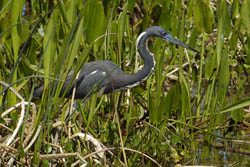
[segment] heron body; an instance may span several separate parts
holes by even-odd
[[[75,94],[75,98],[85,98],[96,86],[99,91],[103,90],[103,93],[106,94],[116,91],[121,90],[125,90],[136,86],[147,79],[154,70],[155,62],[153,54],[148,51],[147,44],[147,39],[150,37],[158,37],[181,46],[189,49],[195,52],[199,52],[198,51],[183,43],[173,37],[166,31],[162,28],[157,26],[153,26],[148,28],[145,32],[141,33],[137,39],[136,45],[140,56],[141,56],[144,61],[144,65],[141,70],[133,74],[128,74],[124,72],[120,69],[118,65],[110,61],[95,61],[84,64],[80,71],[78,79],[77,79],[72,82],[71,81],[75,70],[71,70],[66,78],[59,96],[70,97],[72,94],[74,86],[76,89]],[[35,90],[34,95],[35,96],[41,97],[43,92],[43,86],[41,86]],[[68,91],[65,93],[66,89]]]

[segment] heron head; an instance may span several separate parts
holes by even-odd
[[[199,53],[198,51],[191,47],[187,45],[175,38],[165,30],[161,27],[157,26],[153,26],[149,28],[145,31],[148,33],[153,35],[154,36],[161,38],[170,42],[178,45],[191,50],[195,52]]]

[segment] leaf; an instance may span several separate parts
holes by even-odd
[[[86,39],[89,44],[105,33],[106,25],[106,19],[103,6],[99,0],[90,0],[92,1],[87,1],[83,9],[84,22],[83,25],[86,32]],[[97,44],[99,44],[103,42],[103,39],[97,42]]]
[[[70,25],[75,22],[76,16],[76,6],[75,5],[76,1],[68,1],[68,6],[66,10],[67,10],[67,16],[66,14],[67,18],[68,22],[69,20],[69,25]]]
[[[21,42],[20,40],[21,43],[25,43],[28,38],[29,38],[30,34],[30,29],[29,31],[30,23],[26,22],[27,21],[22,21],[21,25],[22,33],[20,34],[21,38]]]
[[[12,48],[13,48],[14,56],[14,60],[13,58],[14,63],[17,61],[18,57],[19,50],[20,44],[20,33],[22,32],[21,27],[19,24],[16,24],[20,21],[20,17],[22,12],[22,7],[24,2],[21,0],[13,0],[12,3],[12,10],[15,11],[11,13],[11,24],[14,25],[15,25],[11,30]],[[17,69],[10,75],[13,75],[12,81],[10,79],[10,82],[14,82],[17,80]],[[16,96],[13,94],[11,94],[11,102],[10,106],[15,105],[16,101]],[[16,85],[14,85],[14,88],[16,88]]]
[[[224,108],[220,110],[220,113],[224,113],[235,110],[240,109],[245,107],[250,106],[250,98],[246,98],[246,99],[241,100],[235,103]]]
[[[228,48],[225,48],[225,50],[222,55],[220,67],[218,77],[219,78],[218,85],[218,91],[217,89],[218,95],[218,99],[221,105],[222,104],[224,103],[224,101],[226,94],[227,90],[228,92],[228,87],[230,76],[228,58]]]
[[[205,77],[208,81],[210,79],[211,75],[212,75],[214,70],[216,67],[216,55],[214,54],[210,55],[208,55],[207,60],[206,58],[205,69],[206,69],[205,72]]]
[[[69,58],[67,62],[67,67],[66,72],[67,74],[72,67],[74,62],[75,57],[77,56],[81,41],[81,40],[83,36],[83,20],[84,20],[83,16],[79,22],[77,29],[77,30],[74,36],[75,36],[75,37],[72,42],[70,48],[69,54]]]
[[[128,10],[130,12],[134,12],[135,2],[135,0],[129,0],[128,3],[127,11]]]
[[[176,86],[172,86],[168,93],[167,94],[167,95],[162,98],[161,97],[161,102],[159,106],[159,111],[158,118],[163,118],[163,116],[165,113],[167,118],[169,118],[171,115],[171,110],[173,107],[174,102],[180,101],[179,100],[179,94],[176,94],[176,87],[178,86],[174,85]]]
[[[218,27],[217,26],[218,31],[217,36],[216,48],[217,64],[217,69],[219,69],[220,62],[221,60],[221,56],[224,42],[223,27],[223,22],[222,18],[223,20],[222,16],[219,20]]]
[[[12,26],[10,21],[11,19],[11,15],[12,14],[8,13],[1,19],[0,20],[0,33],[1,31],[0,36],[0,38],[2,42],[4,42],[6,38],[10,36],[11,32],[11,26]]]
[[[159,120],[157,118],[158,112],[156,108],[156,103],[155,105],[156,102],[154,98],[154,96],[152,96],[149,92],[149,104],[148,102],[149,106],[149,117],[152,122],[156,122]]]
[[[204,32],[204,28],[203,24],[204,25],[203,21],[203,17],[201,9],[199,6],[199,2],[197,2],[195,6],[194,13],[194,24],[197,31],[197,32],[201,33]]]
[[[55,28],[57,17],[58,17],[57,12],[54,12],[52,15],[52,16],[49,21],[48,25],[46,28],[45,34],[43,42],[43,48],[44,56],[43,61],[45,76],[47,78],[47,77],[51,77],[52,71],[51,72],[52,65],[51,65],[54,61],[54,59],[56,51],[55,31],[56,26]],[[46,87],[49,82],[49,80],[48,79],[45,79],[44,82],[44,88],[46,88]]]
[[[214,20],[214,16],[212,8],[209,0],[199,1],[200,0],[196,1],[194,12],[194,20],[195,28],[196,28],[198,32],[203,33],[201,32],[211,33],[213,29]]]
[[[232,4],[232,18],[237,18],[239,16],[240,4],[239,0],[234,0]]]
[[[197,41],[198,35],[198,34],[195,28],[191,31],[191,35],[189,39],[189,44],[190,46],[195,48],[195,45]]]
[[[9,0],[2,0],[2,2],[0,4],[0,20],[5,17],[11,7],[11,1]]]
[[[31,64],[28,58],[25,57],[22,59],[24,63],[28,68],[33,69],[31,70],[39,73],[44,74],[44,70],[43,69],[39,69],[36,65]]]
[[[219,0],[221,1],[217,1],[217,10],[216,8],[217,16],[217,20],[221,20],[222,22],[223,28],[223,32],[222,30],[224,36],[228,37],[231,31],[231,20],[229,14],[229,10],[225,1],[223,0]]]
[[[249,13],[250,4],[249,0],[243,0],[240,14],[242,19],[243,19],[242,24],[243,22],[243,27],[247,30],[249,29],[250,19],[250,11]]]
[[[244,117],[244,113],[245,113],[243,109],[238,109],[236,110],[231,112],[231,115],[234,121],[241,122],[243,121]]]
[[[91,95],[90,109],[88,118],[87,127],[86,127],[88,130],[91,121],[92,121],[93,118],[96,111],[96,103],[97,99],[98,95],[97,97],[97,92],[93,90],[92,97]]]
[[[186,1],[188,2],[187,7],[187,11],[186,9],[187,13],[188,14],[186,14],[188,18],[192,18],[193,16],[192,17],[194,10],[194,6],[195,8],[194,3],[195,5],[195,0],[188,0],[190,1]]]
[[[205,32],[209,34],[210,33],[213,31],[214,17],[213,11],[209,0],[205,0],[207,1],[198,1],[201,2],[205,2],[203,3],[202,4],[202,10],[203,14],[204,26]]]
[[[181,96],[182,110],[182,114],[184,121],[186,117],[186,114],[192,113],[191,112],[190,99],[189,86],[184,76],[182,74],[178,77],[180,78],[181,92]]]
[[[240,31],[242,23],[242,19],[241,17],[237,19],[235,23],[232,31],[232,35],[230,39],[230,48],[233,50],[235,50],[238,42]]]
[[[123,53],[123,48],[122,46],[124,34],[126,25],[126,23],[127,9],[128,3],[126,3],[123,8],[123,11],[120,16],[118,22],[118,42],[119,48],[121,53]]]
[[[170,104],[171,99],[168,98],[173,91],[172,90],[170,94],[170,90],[167,95],[162,97],[161,100],[159,107],[157,116],[157,120],[160,121],[163,117],[165,112],[167,116],[168,119],[169,117],[169,115],[171,114],[169,114],[171,110],[171,102]]]
[[[163,27],[167,29],[165,30],[170,30],[171,26],[172,14],[171,16],[172,12],[170,12],[171,10],[171,2],[169,1],[163,1],[162,4],[163,7],[164,5],[164,10],[161,11],[161,15],[160,17],[159,24]]]

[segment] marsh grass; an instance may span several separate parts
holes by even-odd
[[[165,0],[161,1],[104,1],[94,0],[83,2],[79,0],[69,1],[56,1],[26,2],[26,10],[23,14],[24,1],[13,1],[3,0],[0,4],[0,64],[1,68],[0,80],[5,82],[18,91],[28,104],[35,104],[35,109],[30,105],[25,105],[25,115],[14,141],[7,147],[6,142],[6,136],[13,134],[20,119],[20,109],[16,108],[8,114],[0,117],[1,125],[1,142],[0,149],[2,156],[0,162],[4,164],[11,163],[17,166],[47,166],[51,164],[68,166],[86,163],[90,166],[171,166],[177,164],[200,164],[205,156],[209,157],[211,148],[218,148],[216,144],[222,144],[221,149],[226,150],[229,144],[236,141],[247,144],[241,154],[249,154],[249,133],[250,79],[249,28],[250,14],[248,10],[250,4],[249,0],[213,1],[200,1],[196,0],[184,1]],[[158,39],[149,40],[149,49],[155,55],[156,65],[155,73],[145,82],[139,86],[127,91],[118,92],[98,97],[94,88],[93,95],[89,99],[77,100],[72,106],[73,99],[68,100],[58,97],[63,81],[70,70],[75,69],[74,77],[85,62],[99,60],[110,60],[118,64],[126,73],[135,73],[143,63],[136,52],[135,43],[136,39],[141,32],[151,25],[160,25],[176,37],[198,50],[200,55]],[[0,88],[1,114],[20,102],[16,94],[1,84]],[[39,77],[44,85],[44,93],[40,100],[32,101],[34,88],[40,84]],[[149,119],[138,123],[145,113],[149,113]],[[105,155],[92,156],[96,150],[99,154],[103,148]],[[237,155],[232,161],[246,162],[247,157],[240,161]],[[241,150],[244,146],[237,145],[236,151]],[[11,162],[13,156],[15,160]]]

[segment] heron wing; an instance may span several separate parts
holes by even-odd
[[[72,95],[73,88],[76,86],[76,88],[80,86],[79,85],[87,75],[91,74],[92,72],[96,70],[94,66],[92,65],[95,64],[91,62],[89,63],[84,64],[82,68],[80,69],[78,78],[77,79],[73,78],[74,76],[75,69],[74,68],[70,70],[70,71],[67,76],[65,80],[61,91],[60,96],[64,96],[63,95],[67,89],[67,92],[64,97],[68,97]]]
[[[72,95],[73,88],[76,87],[76,93],[75,97],[78,98],[83,98],[87,95],[92,93],[89,93],[96,86],[98,91],[104,91],[106,86],[112,81],[112,77],[113,77],[119,73],[121,73],[121,71],[118,67],[117,65],[110,61],[95,61],[97,62],[92,62],[84,64],[85,65],[81,68],[80,73],[78,79],[74,81],[71,82],[72,79],[74,73],[74,69],[71,70],[68,75],[63,86],[60,96],[61,94],[61,97],[69,85],[71,81],[70,87],[69,87],[67,92],[64,97],[68,97]]]
[[[98,70],[96,70],[86,75],[85,76],[85,77],[78,81],[76,89],[76,98],[83,98],[92,94],[94,90],[95,91],[99,91],[105,89],[106,86],[109,82],[108,76],[107,76],[106,72]]]

